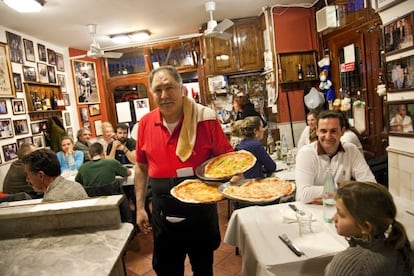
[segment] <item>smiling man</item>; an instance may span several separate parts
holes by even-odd
[[[318,137],[318,140],[301,148],[298,153],[296,160],[296,165],[295,169],[296,175],[296,200],[300,200],[306,203],[322,204],[321,198],[327,169],[331,168],[334,177],[335,183],[353,179],[353,180],[362,181],[376,182],[375,178],[365,160],[363,155],[355,145],[350,143],[341,143],[340,139],[345,130],[345,126],[344,117],[339,112],[333,111],[322,111],[318,117],[316,133]]]

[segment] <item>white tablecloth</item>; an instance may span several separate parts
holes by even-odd
[[[322,206],[305,204],[293,202],[298,208],[311,212],[316,220],[312,224],[314,232],[300,237],[297,223],[287,223],[282,216],[289,207],[285,204],[272,205],[262,207],[254,206],[237,210],[233,212],[224,238],[224,242],[238,247],[243,259],[242,273],[247,276],[278,275],[323,275],[324,269],[327,264],[336,253],[346,249],[348,245],[345,239],[337,234],[334,225],[323,222]],[[397,218],[406,226],[410,240],[414,242],[414,217],[404,212],[408,205],[414,206],[413,202],[396,199],[397,207],[402,211]],[[304,251],[305,255],[300,257],[296,256],[277,236],[284,233],[288,235],[294,244]]]

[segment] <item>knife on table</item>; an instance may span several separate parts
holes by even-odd
[[[291,242],[292,241],[288,238],[287,234],[283,234],[278,236],[287,246],[287,247],[299,257],[303,255],[305,255],[305,253]]]
[[[301,210],[300,210],[295,206],[297,205],[292,204],[288,204],[289,207],[294,211],[300,214],[301,215],[305,215],[305,212]]]

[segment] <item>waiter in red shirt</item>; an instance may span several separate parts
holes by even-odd
[[[181,202],[170,195],[170,189],[184,180],[195,177],[194,173],[196,168],[205,161],[213,157],[233,150],[223,131],[214,111],[195,102],[183,94],[183,84],[180,74],[174,67],[167,66],[154,69],[149,76],[149,82],[151,93],[158,107],[142,117],[139,123],[136,150],[137,165],[135,171],[135,186],[137,198],[137,223],[141,231],[147,233],[152,229],[154,238],[153,267],[158,275],[184,275],[184,261],[188,254],[194,275],[213,275],[213,253],[220,243],[220,237],[217,208],[216,204],[191,204]],[[147,179],[152,191],[152,208],[151,225],[144,207],[145,203],[144,195]]]

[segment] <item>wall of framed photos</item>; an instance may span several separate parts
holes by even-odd
[[[0,192],[4,177],[8,170],[10,164],[17,159],[16,153],[20,145],[25,142],[33,143],[39,147],[46,147],[48,131],[46,122],[48,115],[41,115],[42,111],[37,110],[37,116],[33,116],[33,102],[27,98],[30,93],[25,91],[30,87],[47,87],[54,88],[56,93],[62,95],[57,98],[60,106],[59,108],[68,114],[62,120],[67,132],[74,134],[79,128],[76,104],[69,105],[76,102],[69,59],[68,49],[38,39],[28,35],[0,27],[0,55],[4,54],[7,47],[8,55],[6,64],[0,64],[10,70],[11,76],[0,74],[2,80],[9,81],[12,89],[5,87],[0,87]],[[58,116],[63,116],[62,111],[52,114]],[[52,95],[46,94],[50,101]],[[46,95],[41,95],[44,99]],[[33,84],[32,86],[26,84]]]
[[[388,121],[387,128],[389,136],[388,157],[388,167],[389,189],[392,194],[406,198],[410,200],[414,200],[414,173],[412,169],[412,165],[414,161],[414,133],[413,129],[414,113],[414,6],[411,1],[396,1],[390,0],[388,5],[384,6],[379,13],[383,22],[384,58],[386,66],[385,78],[387,90],[387,115]]]

